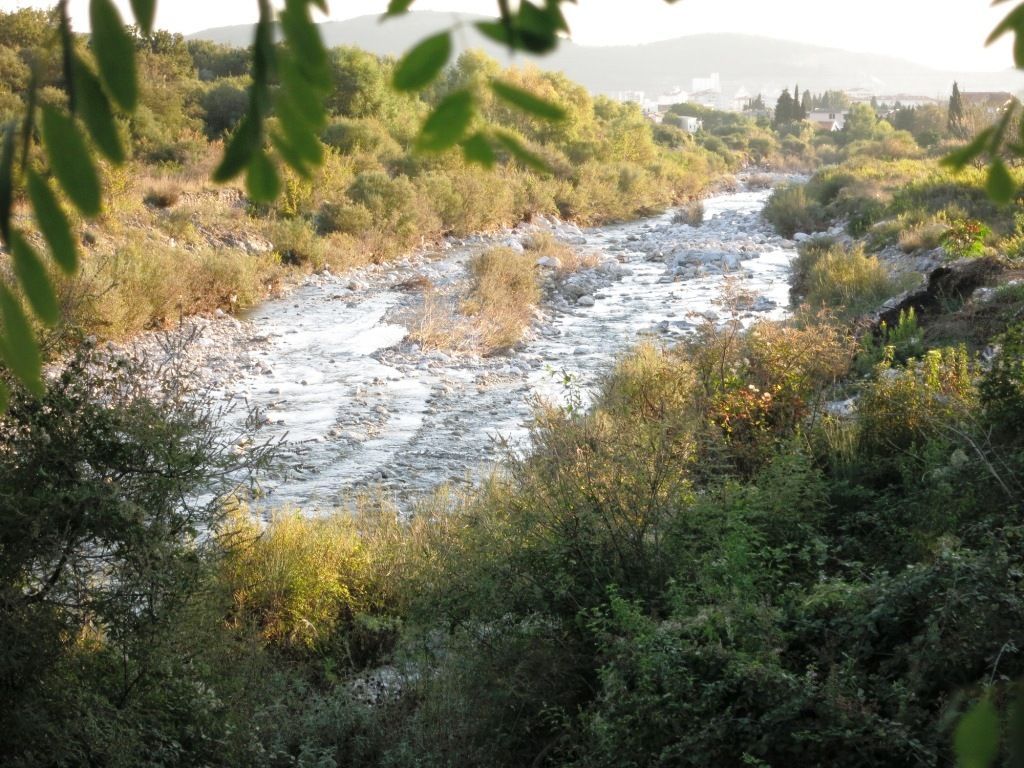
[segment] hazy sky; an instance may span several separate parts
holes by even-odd
[[[1005,69],[1012,65],[1009,38],[986,50],[984,40],[1012,4],[991,8],[988,0],[681,0],[670,6],[661,0],[579,0],[579,6],[565,5],[575,41],[584,44],[640,43],[691,34],[711,32],[738,32],[784,38],[866,52],[892,54],[945,70],[975,71]],[[158,26],[187,34],[204,28],[254,21],[256,0],[158,0]],[[414,9],[495,14],[495,0],[415,0]],[[334,0],[330,3],[332,20],[382,12],[387,0]],[[70,0],[76,29],[86,30],[88,0]],[[0,8],[52,5],[45,0],[0,0]],[[115,0],[125,10],[129,0]]]

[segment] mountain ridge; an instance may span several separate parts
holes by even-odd
[[[744,88],[751,93],[771,93],[796,84],[815,91],[865,88],[881,95],[904,93],[943,98],[957,79],[965,90],[1024,90],[1024,75],[1012,69],[1000,72],[958,72],[937,70],[899,57],[865,53],[757,35],[733,33],[705,33],[640,44],[584,46],[566,40],[553,55],[532,59],[510,57],[506,50],[480,36],[471,25],[479,16],[422,10],[382,22],[380,16],[363,16],[348,20],[324,22],[320,28],[328,46],[354,45],[379,55],[399,55],[427,35],[461,21],[454,37],[457,51],[480,48],[506,65],[528,63],[561,72],[596,93],[643,91],[654,96],[678,87],[689,90],[692,79],[720,72],[723,91],[729,93]],[[252,33],[252,24],[205,29],[187,37],[232,45],[247,45]]]

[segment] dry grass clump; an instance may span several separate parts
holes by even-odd
[[[457,312],[457,300],[430,288],[424,290],[422,304],[409,323],[409,339],[418,344],[425,350],[440,350],[452,352],[470,351],[473,344],[473,330],[466,318]]]
[[[704,222],[705,210],[703,202],[698,200],[686,204],[678,209],[673,218],[673,223],[679,225],[687,225],[693,227],[699,227]]]
[[[61,286],[69,323],[112,339],[124,338],[146,329],[168,327],[186,315],[209,312],[219,308],[230,311],[253,304],[260,300],[280,275],[280,268],[272,255],[251,255],[237,249],[215,248],[179,249],[157,241],[149,240],[127,244],[105,254],[90,253],[78,275]]]
[[[532,321],[533,311],[542,296],[535,268],[536,257],[531,253],[522,253],[503,247],[488,250],[474,257],[469,264],[472,285],[469,295],[462,305],[463,312],[475,318],[481,348],[484,353],[496,352],[513,346],[520,341]]]
[[[746,185],[749,190],[757,191],[769,189],[773,186],[773,179],[770,175],[756,174],[748,177],[745,182]]]
[[[794,262],[793,289],[794,296],[804,298],[811,307],[825,307],[847,316],[853,316],[876,309],[885,301],[898,293],[904,286],[892,277],[884,264],[877,257],[865,255],[862,246],[851,248],[825,241],[819,244],[802,247],[798,259]]]
[[[181,189],[177,185],[170,181],[164,181],[152,187],[144,194],[143,201],[149,206],[156,208],[163,209],[169,208],[177,204],[181,198]]]
[[[552,232],[539,230],[528,235],[522,239],[522,244],[528,254],[532,255],[535,260],[546,257],[558,259],[557,272],[564,275],[575,273],[585,269],[595,268],[600,262],[598,254],[591,251],[581,251],[557,239]]]
[[[906,253],[911,253],[921,250],[932,250],[939,247],[942,243],[943,238],[950,228],[947,223],[940,221],[932,221],[903,229],[898,235],[898,246]]]

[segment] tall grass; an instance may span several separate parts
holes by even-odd
[[[535,265],[536,258],[531,254],[518,252],[508,248],[501,247],[490,249],[474,257],[469,264],[472,285],[468,296],[461,307],[466,314],[475,317],[483,352],[492,353],[509,348],[521,341],[533,318],[533,313],[542,296]]]
[[[888,269],[877,257],[866,255],[862,246],[848,247],[826,241],[811,241],[802,247],[792,267],[792,294],[798,300],[802,300],[815,308],[824,307],[842,316],[853,317],[873,310],[906,287],[908,283],[892,278]]]

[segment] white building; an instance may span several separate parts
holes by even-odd
[[[620,91],[611,95],[611,98],[616,101],[626,103],[634,103],[642,105],[645,105],[646,101],[646,96],[644,91]]]
[[[685,116],[679,116],[680,124],[681,128],[691,134],[698,132],[704,127],[701,119],[695,117]]]
[[[712,73],[708,78],[694,78],[692,81],[692,91],[697,92],[714,91],[712,92],[721,93],[720,73]]]
[[[687,102],[691,95],[686,91],[679,87],[677,87],[660,95],[656,100],[658,105],[663,106],[671,106]]]
[[[713,90],[704,90],[690,94],[689,102],[710,109],[720,109],[721,92]]]
[[[898,104],[903,107],[908,108],[914,108],[939,105],[940,103],[937,99],[911,94],[897,94],[878,97],[878,103],[894,106]]]
[[[820,130],[839,131],[843,129],[845,125],[845,121],[848,113],[840,111],[831,111],[817,110],[809,113],[807,120],[812,123]]]
[[[740,87],[733,97],[730,103],[726,106],[728,111],[741,112],[745,110],[755,98],[745,87]]]

